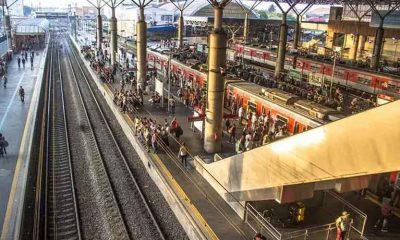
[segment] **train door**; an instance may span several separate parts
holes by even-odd
[[[297,133],[301,132],[300,125],[296,120],[295,122],[293,132],[293,134],[297,134]]]

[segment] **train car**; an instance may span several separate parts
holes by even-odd
[[[228,98],[234,99],[242,105],[245,110],[257,113],[258,115],[265,114],[270,114],[277,123],[278,125],[287,125],[289,132],[293,133],[293,134],[302,132],[306,130],[320,126],[334,120],[341,118],[340,114],[335,110],[306,100],[302,100],[297,96],[277,89],[267,88],[262,88],[257,84],[246,82],[233,82],[226,85],[226,93]]]
[[[225,99],[230,99],[234,98],[236,102],[240,103],[246,111],[254,112],[258,114],[270,114],[276,120],[278,125],[286,124],[289,131],[294,134],[304,131],[308,129],[317,127],[342,117],[337,111],[313,102],[305,100],[301,100],[298,96],[273,88],[264,88],[254,83],[250,83],[233,76],[228,75],[225,79],[226,87],[226,92]],[[173,59],[171,62],[171,68],[172,72],[182,76],[183,81],[197,81],[198,84],[204,84],[207,79],[206,73],[192,68],[183,63]],[[152,51],[148,51],[148,57],[149,65],[152,65],[162,75],[168,67],[168,57],[160,53]]]
[[[392,76],[365,71],[348,67],[336,66],[334,75],[333,82],[336,83],[373,94],[383,94],[394,97],[396,99],[400,99],[400,78]],[[273,52],[266,49],[261,49],[253,47],[243,47],[243,45],[237,44],[234,49],[236,57],[242,57],[245,59],[255,63],[274,67],[276,64],[276,52]],[[333,65],[328,63],[323,63],[313,60],[301,57],[297,57],[296,66],[297,71],[299,71],[302,76],[313,76],[317,75],[322,79],[326,79],[330,81],[332,77]],[[285,59],[285,70],[292,70],[293,68],[294,56],[287,56]]]

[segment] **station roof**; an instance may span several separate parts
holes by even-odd
[[[398,149],[400,149],[400,125],[395,124],[400,118],[400,100],[349,117],[297,135],[283,139],[261,147],[209,164],[204,165],[208,172],[232,194],[242,201],[248,201],[274,199],[282,203],[290,199],[296,201],[296,197],[310,198],[315,190],[332,189],[343,191],[356,190],[367,187],[369,182],[374,175],[382,173],[400,171],[400,162],[398,156]]]
[[[207,0],[196,0],[195,2],[191,4],[185,9],[184,14],[186,16],[191,16],[195,17],[204,16],[213,16],[213,12],[212,8],[210,4]],[[243,10],[239,4],[235,1],[231,1],[225,9],[224,11],[224,15],[223,16],[227,18],[244,18],[244,14]],[[170,11],[174,11],[177,15],[180,11],[170,2],[165,4],[159,7]],[[252,18],[258,18],[258,14],[253,10],[250,15],[249,17]],[[249,10],[247,5],[244,6]]]
[[[16,31],[16,35],[40,35],[45,34],[48,30],[49,26],[49,22],[47,19],[41,18],[33,18],[29,19],[23,20],[17,23],[16,23],[15,27]]]

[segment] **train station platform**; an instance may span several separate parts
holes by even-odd
[[[146,165],[150,162],[162,173],[165,182],[172,188],[176,195],[179,203],[181,202],[192,218],[203,230],[208,239],[251,239],[256,232],[248,226],[201,176],[194,168],[194,156],[199,155],[211,158],[213,156],[205,154],[203,150],[203,141],[200,134],[193,132],[191,125],[188,121],[188,116],[193,116],[193,110],[185,106],[177,101],[175,113],[173,116],[168,114],[166,104],[163,108],[159,105],[153,105],[149,102],[150,96],[145,94],[144,99],[144,107],[139,110],[137,115],[155,120],[162,125],[166,118],[169,123],[175,116],[184,132],[179,141],[172,137],[169,138],[170,144],[167,150],[162,149],[155,153],[147,152],[137,139],[132,139],[133,145],[140,143],[135,148],[138,152],[144,151],[143,155],[139,154]],[[88,68],[104,96],[108,101],[110,107],[114,112],[123,122],[121,126],[125,125],[130,129],[125,132],[133,132],[133,115],[129,114],[123,114],[118,106],[112,102],[114,89],[119,89],[119,77],[116,77],[117,81],[111,85],[103,83],[98,77],[95,71],[91,69],[88,62],[84,60],[87,68]],[[185,142],[190,154],[189,159],[189,167],[185,168],[180,164],[180,160],[177,158],[181,141]],[[234,153],[234,145],[224,142],[224,150],[226,154],[231,155]],[[177,202],[172,202],[173,205],[177,205]],[[177,91],[171,91],[173,94]],[[116,75],[120,75],[119,71]],[[81,58],[84,59],[81,53]]]
[[[8,81],[6,88],[3,85],[3,81],[1,81],[0,90],[0,131],[9,143],[6,156],[0,158],[0,232],[2,232],[1,239],[10,239],[18,221],[24,198],[23,194],[27,178],[28,165],[27,161],[31,146],[31,139],[35,118],[38,111],[37,106],[39,99],[39,94],[42,81],[47,53],[47,47],[43,50],[35,50],[33,68],[30,67],[30,56],[31,52],[28,53],[28,59],[25,65],[18,68],[17,59],[20,54],[14,54],[12,61],[8,62],[8,71],[7,75]],[[19,89],[21,85],[25,91],[25,101],[21,102],[19,94]]]

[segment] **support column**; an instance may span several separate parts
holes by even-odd
[[[379,63],[381,56],[382,48],[384,39],[384,35],[383,20],[381,20],[380,25],[377,29],[376,31],[374,44],[373,53],[371,61],[371,65],[370,67],[374,70],[378,70],[379,64]]]
[[[287,13],[282,13],[282,22],[280,26],[279,43],[278,48],[278,52],[275,70],[275,76],[279,76],[282,71],[284,70],[285,56],[286,52],[287,36],[288,29],[287,22]]]
[[[293,49],[298,49],[298,47],[300,39],[301,28],[300,17],[301,19],[300,15],[297,15],[295,29],[294,39],[293,44]],[[293,68],[296,68],[297,66],[297,56],[294,56],[293,60]]]
[[[139,20],[136,25],[136,32],[137,38],[136,36],[137,46],[137,90],[142,89],[140,90],[144,90],[147,73],[147,51],[146,47],[147,39],[147,23],[145,22],[144,13],[144,7],[143,7],[141,8],[140,9],[140,15]]]
[[[209,55],[207,89],[207,98],[205,122],[204,143],[204,150],[208,153],[216,153],[221,151],[222,130],[223,122],[224,81],[223,72],[226,67],[226,47],[227,35],[222,30],[222,20],[223,8],[218,7],[214,7],[214,28],[212,32],[209,36]]]
[[[7,32],[6,32],[8,40],[8,48],[11,49],[12,49],[12,44],[11,27],[10,17],[9,15],[5,15],[5,27]]]
[[[363,56],[363,54],[365,49],[366,39],[367,41],[367,36],[363,35],[360,36],[360,41],[359,46],[357,59],[361,59]]]
[[[359,44],[360,36],[359,34],[355,34],[354,36],[353,43],[351,50],[351,54],[350,58],[352,61],[356,61],[357,59],[358,46]]]
[[[183,12],[181,11],[180,13],[178,29],[178,47],[181,48],[183,47],[184,28],[184,23]]]
[[[243,33],[244,37],[243,40],[244,38],[244,43],[247,43],[248,42],[249,28],[249,12],[247,12],[245,13],[244,26]]]
[[[103,29],[102,25],[101,8],[96,9],[98,10],[97,21],[97,48],[100,49],[102,48],[102,33]]]
[[[111,33],[110,40],[110,49],[111,59],[111,63],[113,66],[116,62],[116,53],[118,48],[117,43],[118,43],[117,34],[117,20],[115,16],[115,8],[111,8],[112,12],[112,15],[110,19],[110,35]]]

